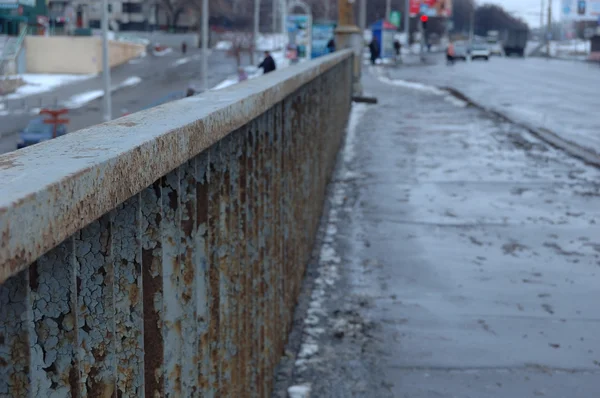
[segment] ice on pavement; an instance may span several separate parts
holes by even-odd
[[[302,385],[298,385],[292,386],[288,388],[288,394],[290,398],[309,398],[310,396],[311,389],[310,384],[306,384]]]
[[[4,98],[11,99],[16,99],[25,97],[31,95],[38,94],[50,91],[60,86],[85,80],[95,77],[97,75],[83,75],[61,74],[24,74],[19,77],[23,79],[25,84],[17,89],[15,93],[9,94]]]
[[[460,99],[449,93],[445,90],[440,89],[436,87],[417,82],[401,80],[393,80],[388,78],[384,76],[380,76],[379,80],[384,83],[405,88],[416,90],[437,95],[439,96],[443,96],[446,101],[458,107],[466,107],[468,103]]]

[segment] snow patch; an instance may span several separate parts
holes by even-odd
[[[176,67],[190,62],[190,58],[186,57],[185,58],[181,58],[172,63],[172,67]]]
[[[25,84],[17,89],[15,93],[7,95],[6,98],[11,99],[17,99],[31,95],[43,93],[54,89],[60,86],[82,81],[95,77],[97,75],[79,75],[57,74],[24,74],[20,76]]]
[[[122,83],[117,86],[117,88],[121,88],[130,87],[138,84],[141,83],[142,79],[140,77],[136,76],[132,76],[123,81]]]
[[[463,108],[469,105],[468,103],[450,94],[446,91],[433,86],[428,85],[421,83],[403,80],[393,80],[388,78],[384,76],[378,76],[379,80],[384,83],[415,90],[432,94],[440,96],[443,96],[446,101],[458,107]]]
[[[444,95],[448,94],[444,91],[434,86],[430,86],[425,84],[403,80],[393,80],[386,77],[380,76],[379,80],[387,84],[391,84],[392,85],[411,89],[438,95]]]
[[[233,48],[233,44],[231,41],[227,41],[226,40],[217,42],[214,48],[217,50],[222,50],[227,51],[232,49]]]
[[[353,104],[352,109],[349,120],[348,125],[345,145],[343,149],[343,154],[344,164],[347,165],[353,161],[355,157],[355,140],[358,124],[362,117],[366,113],[367,105],[363,103],[358,104]],[[348,170],[344,170],[345,174]]]
[[[78,94],[71,97],[62,104],[69,109],[75,109],[80,108],[90,102],[100,98],[104,96],[104,90],[94,90]],[[142,79],[137,76],[133,76],[126,79],[118,85],[111,88],[111,92],[124,88],[134,86],[141,83]]]
[[[311,388],[311,384],[305,384],[301,385],[298,385],[292,386],[288,388],[288,392],[289,398],[309,398],[310,396]]]
[[[333,187],[333,195],[330,199],[331,203],[328,214],[329,223],[320,227],[324,230],[323,244],[319,254],[318,276],[315,280],[307,315],[304,320],[303,341],[295,365],[296,371],[300,373],[304,371],[310,363],[320,362],[318,355],[319,350],[318,339],[321,334],[325,333],[325,329],[318,326],[322,319],[326,320],[328,316],[323,307],[327,289],[335,284],[339,277],[339,267],[342,261],[334,246],[335,238],[338,232],[336,223],[339,219],[338,214],[338,208],[344,204],[346,196],[346,186],[349,180],[337,179]],[[349,173],[348,168],[354,159],[355,155],[354,149],[356,142],[357,127],[367,108],[365,104],[354,104],[352,108],[348,125],[345,143],[342,150],[344,163],[343,169],[337,172],[345,175]]]
[[[306,359],[311,357],[317,354],[319,350],[319,348],[317,344],[313,343],[303,343],[300,350],[299,357],[303,359]]]
[[[92,101],[102,97],[104,94],[104,90],[95,90],[86,92],[72,96],[64,104],[67,108],[72,109],[76,109],[81,107]]]
[[[446,95],[444,98],[446,101],[458,107],[463,108],[468,106],[468,104],[467,102],[455,97],[452,95]]]

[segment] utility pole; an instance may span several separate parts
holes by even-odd
[[[474,32],[475,14],[475,10],[476,6],[477,5],[473,4],[473,8],[471,13],[470,24],[470,29],[469,38],[471,43],[473,43],[474,39]]]
[[[541,0],[540,17],[540,34],[543,34],[544,22],[544,9],[545,7],[544,0]]]
[[[251,61],[253,65],[254,63],[254,56],[255,52],[258,47],[259,23],[260,25],[260,0],[254,0],[254,21],[253,42],[253,46],[251,54]]]
[[[324,0],[325,4],[324,3],[325,9],[325,20],[330,20],[330,12],[331,0]]]
[[[288,4],[287,0],[280,0],[281,14],[281,21],[282,19],[281,26],[281,32],[286,38],[287,34],[287,20],[288,8]],[[285,38],[284,41],[285,43]]]
[[[276,33],[277,29],[277,8],[278,0],[272,0],[272,32],[275,33]]]
[[[366,29],[366,24],[367,16],[366,1],[368,0],[360,0],[359,7],[359,28],[363,33]]]
[[[410,45],[410,0],[405,0],[405,7],[404,24],[404,28],[406,35],[407,39],[406,46]]]
[[[103,103],[104,111],[104,121],[108,121],[112,120],[111,84],[110,67],[108,45],[108,0],[102,0],[102,65],[103,73],[104,99]]]
[[[208,4],[209,0],[203,0],[202,5],[202,81],[203,91],[208,91],[208,67],[209,27],[209,6]]]
[[[386,0],[386,12],[384,20],[387,21],[389,21],[390,16],[391,12],[391,0]]]
[[[547,23],[546,35],[547,45],[547,52],[549,58],[550,56],[550,40],[552,25],[552,0],[548,0]]]

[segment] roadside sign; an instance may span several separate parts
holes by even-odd
[[[397,11],[392,11],[390,14],[389,19],[390,23],[397,27],[400,27],[401,21],[401,12]]]
[[[70,119],[55,119],[57,120],[51,119],[48,119],[44,120],[45,125],[46,124],[68,124],[70,121]]]
[[[45,119],[43,122],[46,124],[53,124],[53,138],[57,138],[57,126],[60,124],[67,124],[71,121],[68,119],[59,119],[59,117],[68,113],[69,109],[60,109],[56,110],[46,109],[42,109],[39,114],[45,115],[49,115],[51,119]]]

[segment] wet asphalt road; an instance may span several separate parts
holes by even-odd
[[[171,94],[184,93],[190,84],[201,90],[201,51],[193,49],[184,56],[175,51],[163,57],[148,56],[117,69],[114,73],[112,84],[115,86],[130,77],[135,76],[142,78],[142,82],[132,87],[124,88],[114,92],[112,96],[112,117],[117,118],[128,112],[135,112]],[[59,88],[55,93],[50,92],[16,101],[12,101],[6,105],[11,109],[19,109],[21,101],[29,108],[38,108],[40,99],[46,104],[65,101],[73,95],[98,89],[96,81],[89,81]],[[15,150],[18,137],[17,131],[25,127],[27,123],[33,117],[27,111],[26,114],[12,114],[8,116],[0,116],[0,154]],[[70,132],[102,123],[102,99],[100,98],[69,112],[70,123],[68,128]],[[213,51],[209,58],[209,70],[208,83],[211,88],[237,72],[234,61],[221,51]]]
[[[482,105],[501,111],[516,120],[529,123],[536,127],[545,128],[559,134],[562,138],[590,149],[600,154],[600,114],[597,109],[600,104],[598,88],[600,84],[600,65],[596,63],[589,63],[574,61],[550,60],[539,58],[512,58],[492,57],[490,61],[458,62],[453,66],[447,66],[442,56],[430,55],[429,60],[436,64],[423,67],[388,68],[384,71],[393,79],[403,79],[438,86],[455,87]]]
[[[314,397],[433,397],[512,398],[516,397],[591,398],[600,395],[600,172],[537,139],[526,131],[438,94],[386,85],[369,76],[364,78],[366,91],[380,99],[377,106],[355,105],[354,118],[331,191],[317,264],[310,265],[299,317],[289,348],[298,351],[292,377],[280,377],[278,396],[291,384],[299,392],[308,384]]]

